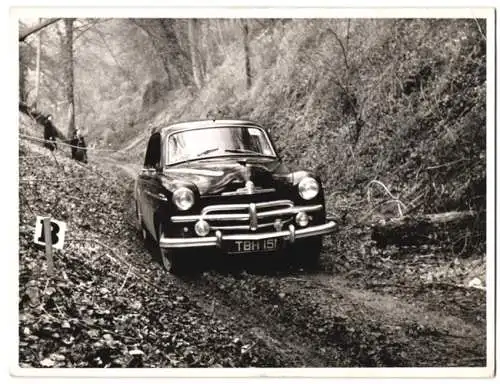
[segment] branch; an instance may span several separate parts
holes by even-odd
[[[57,18],[53,19],[49,19],[34,26],[29,28],[23,32],[19,32],[19,42],[24,42],[25,39],[32,34],[60,20],[60,18]]]
[[[80,32],[73,38],[73,42],[74,42],[81,36],[88,31],[93,27],[99,24],[111,20],[109,19],[97,19],[96,21],[87,23],[87,24],[82,25],[75,29],[75,31]]]
[[[397,197],[393,196],[385,185],[381,182],[377,180],[373,180],[368,183],[367,188],[367,199],[370,203],[371,201],[371,190],[370,188],[371,184],[376,184],[382,187],[385,191],[391,198],[391,202],[393,202],[397,203],[399,215],[402,217],[403,213],[401,209],[401,205],[403,207],[406,212],[407,208]]]
[[[346,72],[350,71],[349,70],[349,67],[347,57],[347,53],[344,45],[338,36],[335,31],[334,31],[330,28],[328,28],[327,31],[333,34],[334,37],[340,46],[343,54],[344,62],[346,68]]]
[[[481,27],[477,19],[478,18],[474,18],[475,21],[477,25],[479,31],[481,35],[485,42],[486,40],[487,42],[487,39],[484,33],[483,32]]]

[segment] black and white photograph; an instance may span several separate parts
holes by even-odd
[[[493,325],[494,214],[493,175],[486,170],[494,166],[491,100],[495,74],[486,63],[494,59],[494,8],[458,9],[449,12],[411,11],[361,13],[276,11],[179,12],[74,12],[20,7],[13,15],[18,56],[17,130],[18,188],[18,267],[15,279],[16,297],[16,375],[64,376],[109,374],[164,375],[254,375],[262,369],[281,368],[279,376],[316,376],[319,368],[356,368],[362,377],[365,368],[447,368],[438,375],[490,377],[494,374]]]

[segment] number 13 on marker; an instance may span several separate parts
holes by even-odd
[[[51,219],[51,228],[50,230],[52,243],[52,247],[57,249],[61,249],[63,248],[65,232],[67,226],[64,222]],[[45,245],[44,224],[44,217],[37,216],[34,238],[34,243],[41,245]]]

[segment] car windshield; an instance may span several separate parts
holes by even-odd
[[[252,127],[215,127],[213,128],[193,129],[181,131],[170,135],[168,142],[167,155],[168,153],[167,163],[171,164],[191,160],[210,157],[229,156],[237,154],[243,154],[246,156],[261,156],[276,157],[268,137],[263,129]]]

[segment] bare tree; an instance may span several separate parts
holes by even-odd
[[[36,70],[35,91],[35,99],[33,105],[35,109],[37,108],[38,100],[39,100],[40,78],[41,73],[40,66],[41,53],[42,37],[42,32],[41,30],[38,34],[37,39],[37,43],[36,64]],[[42,19],[40,19],[40,23],[42,23]]]
[[[27,98],[27,85],[26,80],[28,69],[29,55],[28,51],[30,47],[20,45],[19,48],[19,99],[21,102],[25,102]]]
[[[202,85],[200,77],[200,67],[198,57],[198,47],[197,34],[198,36],[197,29],[197,19],[188,19],[188,30],[189,42],[191,61],[192,68],[193,80],[197,88],[200,89]]]
[[[131,21],[149,36],[151,43],[162,63],[164,70],[168,77],[169,87],[173,88],[190,84],[193,80],[192,72],[191,59],[190,54],[183,50],[174,29],[177,21],[170,19],[131,19]]]
[[[246,20],[244,20],[243,23],[243,42],[244,48],[245,62],[246,84],[248,89],[250,89],[252,84],[251,77],[251,65],[250,60],[249,39],[249,31],[248,24]]]
[[[74,78],[73,45],[73,25],[74,19],[69,18],[64,20],[65,28],[65,42],[64,46],[65,62],[65,92],[69,108],[68,115],[69,119],[67,133],[69,138],[73,138],[75,131],[75,122],[74,99]]]

